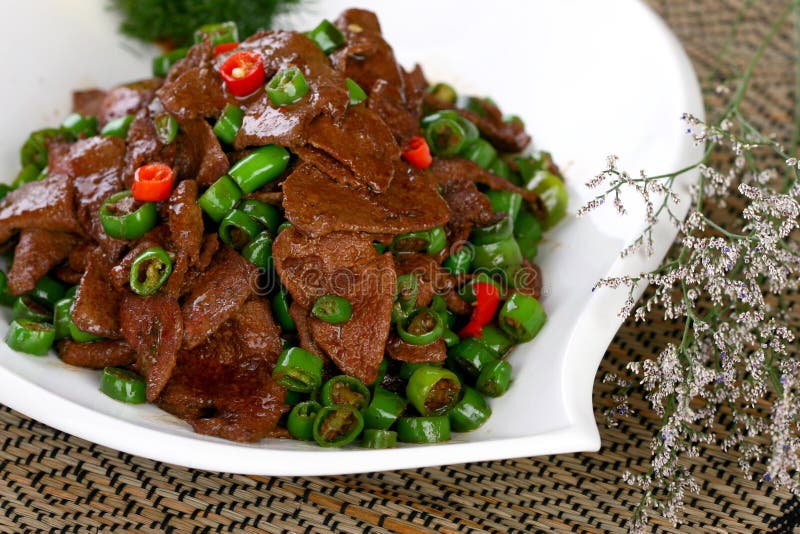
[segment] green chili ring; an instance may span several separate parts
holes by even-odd
[[[315,418],[322,407],[317,401],[309,400],[297,404],[293,407],[287,420],[287,429],[292,436],[296,439],[309,441],[313,440],[313,426]]]
[[[364,417],[365,427],[369,429],[389,429],[403,412],[407,405],[407,401],[399,395],[383,388],[379,386],[375,386],[371,402],[364,413]]]
[[[129,281],[131,290],[138,295],[143,296],[149,296],[155,294],[168,280],[173,270],[173,263],[168,253],[162,247],[150,247],[137,256],[132,265],[130,270]]]
[[[13,350],[37,356],[43,356],[47,354],[55,340],[55,329],[51,324],[39,322],[27,319],[17,319],[11,321],[5,340],[8,346]]]
[[[365,429],[364,431],[361,446],[365,448],[376,449],[396,448],[397,440],[397,433],[393,431],[382,429]]]
[[[442,336],[444,329],[444,323],[441,316],[428,308],[420,308],[409,317],[407,326],[402,323],[398,323],[397,328],[398,334],[403,341],[415,345],[426,345],[435,341]]]
[[[367,387],[362,381],[354,377],[346,375],[338,375],[328,380],[322,387],[320,394],[320,399],[323,405],[327,406],[342,405],[348,405],[353,407],[363,413],[370,404],[371,396]]]
[[[144,203],[132,212],[124,215],[117,215],[112,212],[112,206],[119,202],[132,196],[131,191],[127,190],[111,195],[101,206],[99,212],[100,221],[106,234],[113,238],[130,240],[140,238],[157,225],[158,213],[155,203],[149,202]]]
[[[364,428],[364,419],[358,410],[348,405],[324,406],[318,413],[313,423],[313,437],[318,444],[323,447],[342,447],[354,441]]]
[[[341,324],[349,321],[352,315],[352,308],[348,299],[335,295],[324,295],[316,300],[311,310],[311,314],[315,317],[323,321],[334,324]]]
[[[446,413],[458,402],[461,389],[460,379],[451,371],[446,369],[427,365],[417,368],[409,379],[406,389],[406,397],[422,416],[441,415]]]
[[[461,399],[448,413],[448,417],[450,421],[451,429],[457,432],[466,432],[474,430],[483,425],[490,417],[492,413],[491,409],[481,394],[473,388],[465,385]]]
[[[112,367],[105,367],[103,371],[100,388],[103,393],[112,398],[118,401],[134,404],[141,404],[146,402],[146,384],[144,379],[134,372],[124,369]]]
[[[233,209],[221,220],[218,232],[221,240],[238,251],[251,242],[260,232],[261,228],[258,222],[239,209]]]
[[[299,347],[292,347],[282,352],[273,370],[273,379],[286,389],[303,393],[310,393],[321,385],[322,379],[323,362],[320,357]]]
[[[402,442],[411,443],[434,443],[446,441],[450,439],[450,422],[448,416],[432,416],[428,417],[402,417],[398,419],[397,428],[398,440]]]

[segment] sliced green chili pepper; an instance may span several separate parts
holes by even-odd
[[[318,444],[323,447],[341,447],[354,441],[364,428],[364,421],[360,412],[351,406],[347,405],[324,406],[318,413],[313,424],[313,437]]]
[[[343,44],[345,40],[343,33],[327,19],[323,19],[314,29],[305,34],[325,53],[328,54]]]
[[[258,235],[261,230],[261,225],[242,211],[238,209],[233,209],[220,221],[219,234],[221,240],[235,249],[240,250]]]
[[[94,335],[94,334],[80,330],[75,324],[70,314],[70,319],[67,327],[70,336],[72,340],[79,343],[83,343],[97,341],[103,339],[102,337]]]
[[[142,203],[136,210],[130,211],[135,204],[130,190],[111,195],[101,206],[99,212],[99,219],[106,233],[111,237],[121,239],[136,239],[143,236],[157,224],[158,214],[155,203],[149,202]],[[128,212],[123,214],[123,210]]]
[[[541,224],[535,216],[529,211],[524,209],[519,212],[514,227],[514,236],[517,241],[523,256],[529,260],[533,260],[538,250],[538,245],[542,236],[542,229]]]
[[[296,330],[296,325],[289,312],[289,296],[288,292],[285,288],[281,287],[273,296],[271,301],[273,314],[280,325],[283,331],[292,331]]]
[[[421,367],[426,366],[442,367],[441,363],[425,362],[403,362],[398,372],[398,376],[401,380],[408,381],[415,371]]]
[[[454,275],[460,275],[467,274],[470,270],[473,254],[470,246],[464,246],[459,251],[452,254],[445,259],[442,265],[447,270]]]
[[[497,157],[497,151],[489,142],[483,139],[478,139],[465,146],[460,150],[460,155],[472,161],[484,169],[489,169]]]
[[[19,320],[23,319],[41,322],[48,322],[52,321],[53,316],[48,309],[33,299],[28,295],[23,295],[16,298],[12,306],[12,319]]]
[[[398,419],[397,428],[398,440],[402,442],[411,443],[434,443],[446,441],[450,439],[450,424],[448,416],[444,415],[442,416],[418,417],[402,417]]]
[[[440,101],[449,104],[455,104],[457,97],[457,93],[453,87],[445,83],[440,82],[428,88],[428,92],[435,98]]]
[[[476,245],[483,245],[495,243],[513,238],[513,220],[508,213],[504,213],[502,218],[496,223],[482,227],[474,227],[470,235],[470,242]]]
[[[309,400],[295,405],[292,409],[289,415],[286,426],[290,434],[296,439],[309,441],[313,439],[313,427],[315,418],[322,407],[317,401]]]
[[[397,281],[396,290],[397,300],[400,305],[401,311],[407,315],[409,313],[415,308],[419,290],[416,275],[412,274],[397,275]]]
[[[408,324],[398,323],[397,328],[398,334],[402,340],[408,343],[416,345],[425,345],[433,342],[441,337],[444,329],[444,324],[440,315],[428,308],[420,308],[411,315],[408,320]]]
[[[214,125],[213,130],[219,140],[227,144],[232,145],[237,134],[243,122],[244,112],[240,107],[233,104],[227,104],[223,110],[222,114]]]
[[[478,391],[468,386],[464,386],[462,399],[448,412],[451,428],[457,432],[466,432],[474,430],[480,427],[488,420],[492,413],[490,408],[483,397]]]
[[[46,307],[52,308],[56,302],[64,298],[66,291],[64,285],[48,276],[45,275],[37,281],[35,287],[29,294],[34,300]]]
[[[236,183],[243,192],[248,194],[253,192],[269,182],[279,177],[286,168],[290,158],[289,152],[284,148],[277,145],[267,145],[256,149],[234,165],[229,171],[229,175]]]
[[[155,294],[168,280],[173,270],[173,263],[168,253],[162,247],[150,247],[138,255],[131,266],[129,280],[131,290],[138,295],[143,296],[147,296]]]
[[[365,384],[357,378],[346,375],[338,375],[328,380],[323,386],[320,393],[320,397],[322,404],[326,406],[343,405],[348,405],[353,407],[363,413],[370,404],[371,397],[369,390]]]
[[[302,72],[296,66],[279,71],[270,81],[266,87],[266,92],[271,104],[276,107],[280,107],[289,105],[299,101],[308,94],[309,88]]]
[[[407,401],[397,394],[385,389],[380,386],[375,386],[372,399],[364,414],[364,419],[365,427],[371,429],[389,429],[406,408]]]
[[[488,170],[494,174],[501,177],[511,181],[512,176],[512,172],[509,166],[502,158],[498,157],[494,161],[490,166]]]
[[[440,119],[448,119],[457,122],[461,127],[464,133],[464,146],[476,140],[480,137],[479,131],[476,125],[472,122],[464,118],[455,110],[442,110],[423,117],[421,124],[423,129]]]
[[[483,369],[497,360],[496,356],[477,339],[473,337],[467,337],[448,350],[448,367],[459,371],[469,377],[474,379],[478,377]]]
[[[71,138],[78,139],[91,137],[97,134],[97,130],[98,122],[96,117],[90,116],[83,116],[77,113],[73,113],[65,118],[61,125],[62,131]]]
[[[32,320],[19,318],[11,321],[5,340],[9,347],[16,351],[38,356],[43,356],[49,351],[55,339],[55,331],[52,325],[48,323],[37,322]]]
[[[71,316],[72,314],[71,309],[74,299],[70,298],[64,298],[56,303],[54,307],[54,315],[53,324],[55,332],[55,339],[62,339],[70,336],[69,325],[72,321]]]
[[[322,382],[323,361],[320,357],[299,347],[292,347],[282,352],[274,368],[272,377],[281,385],[287,389],[303,393],[310,393],[320,386]]]
[[[242,211],[255,220],[268,230],[271,235],[276,235],[277,229],[279,225],[281,217],[280,211],[276,207],[254,199],[245,199],[237,208]]]
[[[426,416],[444,414],[454,406],[458,401],[461,388],[461,384],[458,378],[452,371],[442,368],[431,366],[422,366],[415,370],[409,379],[406,389],[406,396],[420,414]]]
[[[568,202],[568,195],[565,187],[563,181],[553,174],[545,171],[539,171],[530,182],[526,185],[527,189],[532,190],[538,194],[547,209],[547,218],[542,222],[545,229],[550,228],[560,221],[565,216]]]
[[[447,348],[453,347],[459,343],[460,339],[458,335],[449,328],[446,328],[443,333],[442,337],[445,343]]]
[[[498,317],[498,322],[501,328],[513,339],[517,342],[524,342],[529,341],[537,335],[546,321],[546,314],[538,300],[530,296],[516,292],[511,294],[501,308]]]
[[[224,175],[208,188],[198,200],[198,204],[205,213],[213,220],[217,222],[221,221],[237,204],[242,196],[242,192],[233,180],[229,176]]]
[[[480,245],[476,245],[474,249],[475,253],[473,261],[473,268],[483,270],[488,273],[499,273],[505,275],[505,272],[508,268],[520,265],[522,261],[522,255],[516,240],[512,237],[497,242]]]
[[[369,429],[365,429],[363,435],[361,446],[365,448],[377,449],[394,448],[397,442],[397,433],[389,430]]]
[[[242,256],[248,261],[261,269],[272,271],[273,266],[272,251],[273,240],[268,232],[262,232],[248,243],[241,251]]]
[[[428,255],[435,255],[445,248],[447,244],[445,230],[441,227],[435,227],[428,230],[407,233],[395,236],[390,246],[392,252],[397,253],[425,251]]]
[[[485,193],[489,199],[493,210],[496,212],[503,212],[509,214],[512,224],[516,221],[524,200],[520,194],[503,190],[491,190]]]
[[[210,37],[212,45],[215,46],[220,44],[239,41],[238,31],[238,27],[236,23],[232,21],[224,21],[226,22],[207,24],[201,26],[193,33],[193,40],[195,44],[201,43],[206,35]]]
[[[17,298],[10,294],[8,287],[7,277],[4,271],[0,271],[0,305],[7,306],[11,306]]]
[[[39,180],[41,172],[40,168],[34,164],[27,164],[17,175],[9,188],[7,185],[9,191],[20,187],[23,185]]]
[[[440,118],[430,123],[426,128],[425,133],[425,137],[432,154],[445,157],[455,156],[463,149],[466,141],[466,133],[459,121],[447,118]]]
[[[168,145],[174,142],[177,136],[179,127],[176,119],[170,114],[165,112],[158,115],[153,119],[154,127],[156,131],[156,136],[162,144]]]
[[[103,393],[115,400],[122,402],[134,404],[141,404],[146,402],[146,382],[141,376],[129,370],[112,367],[107,367],[103,369],[100,388]]]
[[[352,308],[350,303],[346,298],[334,295],[325,295],[316,300],[312,308],[311,313],[313,316],[328,323],[339,324],[349,321],[352,315]]]
[[[104,136],[119,137],[117,138],[126,139],[129,127],[134,118],[134,115],[129,114],[109,121],[102,129],[100,133]]]
[[[20,161],[22,167],[26,167],[31,164],[40,170],[44,168],[48,165],[48,144],[50,140],[59,137],[61,133],[59,129],[47,128],[32,132],[20,149]]]
[[[498,360],[484,367],[477,379],[476,384],[476,389],[485,395],[492,397],[498,397],[504,394],[510,386],[512,369],[510,364],[506,361],[502,360]]]
[[[350,100],[350,105],[356,105],[362,102],[367,99],[367,95],[365,91],[353,80],[350,78],[346,78],[346,85],[348,89]]]
[[[492,352],[495,356],[500,357],[504,356],[514,345],[515,341],[508,336],[505,332],[496,326],[491,324],[483,326],[481,338],[477,339],[481,344]]]
[[[154,77],[166,77],[171,67],[178,61],[184,58],[189,48],[178,48],[164,54],[154,57],[152,61],[152,72]]]

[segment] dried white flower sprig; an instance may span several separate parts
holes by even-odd
[[[732,90],[722,88],[716,92],[729,101],[717,118],[706,123],[689,114],[682,117],[692,141],[707,147],[701,160],[686,168],[658,176],[630,175],[620,168],[618,158],[609,156],[606,169],[585,185],[601,192],[580,210],[581,215],[609,202],[624,216],[621,191],[634,190],[644,203],[647,224],[641,235],[622,252],[625,256],[638,250],[653,251],[653,229],[659,217],[668,217],[680,230],[674,252],[654,271],[600,280],[596,287],[629,288],[629,298],[621,313],[645,322],[650,314],[659,313],[684,325],[681,339],[667,345],[659,354],[629,363],[630,377],[606,376],[604,380],[620,386],[606,415],[609,425],[632,413],[626,395],[638,386],[661,421],[661,428],[651,441],[651,465],[645,473],[625,473],[623,479],[643,491],[631,524],[631,531],[642,531],[652,512],[678,524],[686,492],[699,490],[685,460],[702,454],[705,444],[718,443],[726,450],[737,450],[745,477],[756,477],[800,495],[800,352],[797,339],[800,310],[791,306],[789,297],[800,289],[800,195],[797,133],[787,147],[757,129],[743,116],[740,105],[746,95],[754,68],[792,12],[800,18],[800,2],[792,2],[778,17]],[[691,196],[691,205],[685,220],[675,213],[677,198],[673,191],[680,176],[696,169],[701,177]],[[724,224],[716,221],[708,214],[710,205],[738,208],[738,217]],[[633,296],[641,283],[650,286],[645,298],[636,307]],[[717,423],[720,412],[730,413],[732,424],[722,429]],[[800,130],[800,114],[794,128]]]

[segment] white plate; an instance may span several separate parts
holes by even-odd
[[[514,368],[514,384],[507,395],[492,402],[494,414],[484,428],[437,446],[406,446],[393,450],[328,450],[289,440],[268,440],[249,446],[194,434],[187,425],[152,406],[130,406],[115,402],[98,391],[98,373],[64,366],[55,355],[37,359],[0,346],[0,402],[56,428],[106,446],[163,461],[210,470],[277,475],[319,475],[383,470],[599,449],[600,442],[592,404],[592,386],[599,362],[622,320],[616,315],[626,295],[604,290],[591,292],[594,281],[605,275],[654,267],[676,234],[666,223],[657,228],[655,257],[635,256],[620,262],[617,254],[640,230],[638,215],[622,221],[606,210],[585,219],[570,218],[549,235],[539,254],[547,295],[542,299],[550,320],[536,340],[515,350],[509,359]],[[566,173],[572,213],[590,196],[582,184],[605,166],[605,156],[615,152],[631,171],[667,172],[697,160],[699,153],[685,134],[680,118],[683,111],[702,115],[701,98],[694,73],[681,47],[659,18],[640,2],[624,0],[512,1],[463,1],[355,1],[378,12],[386,35],[403,65],[422,64],[431,81],[447,80],[463,91],[492,96],[503,108],[524,118],[537,146],[551,150]],[[9,181],[18,170],[17,151],[30,130],[58,123],[68,111],[71,89],[96,86],[104,87],[148,76],[152,50],[116,35],[116,20],[99,1],[41,1],[5,3],[5,49],[10,50],[25,42],[22,53],[6,54],[1,98],[5,103],[0,167]],[[329,1],[306,4],[307,12],[288,21],[298,29],[313,27],[321,16],[332,18],[351,2]],[[5,335],[8,313],[0,322],[0,335]]]

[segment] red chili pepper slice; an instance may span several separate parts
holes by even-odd
[[[424,169],[428,168],[432,162],[432,158],[429,147],[424,137],[417,136],[410,139],[407,146],[402,155],[405,160],[417,168]]]
[[[235,96],[245,96],[253,92],[264,83],[265,79],[264,63],[261,55],[256,52],[250,51],[241,51],[230,56],[220,67],[220,73],[224,81],[229,92]]]
[[[239,42],[228,42],[219,44],[214,47],[213,52],[214,57],[215,57],[221,54],[226,53],[233,50],[239,46]]]
[[[461,330],[458,334],[460,338],[473,337],[482,338],[482,328],[492,321],[499,306],[500,295],[499,290],[494,284],[487,282],[477,282],[473,284],[473,290],[476,298],[476,302],[469,321]]]
[[[174,179],[174,172],[170,166],[163,164],[147,164],[136,169],[132,189],[132,195],[136,200],[146,202],[157,202],[166,200],[170,196]]]

